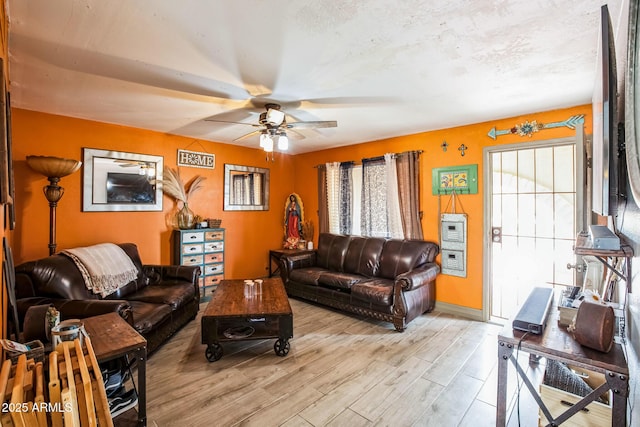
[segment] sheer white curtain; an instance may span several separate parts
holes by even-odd
[[[253,203],[257,205],[261,205],[263,204],[262,195],[262,173],[254,173],[253,176]]]
[[[373,237],[389,237],[386,193],[386,181],[385,164],[383,158],[376,158],[374,159],[363,159],[363,179],[362,202],[362,235]]]
[[[249,175],[245,175],[243,178],[243,204],[247,205],[251,204],[251,185]]]
[[[351,168],[352,178],[352,185],[353,197],[351,198],[352,206],[351,215],[352,213],[351,228],[351,235],[362,235],[361,226],[362,193],[362,165],[358,165]]]
[[[329,226],[329,233],[340,234],[340,162],[326,163],[327,179],[328,210]]]
[[[402,224],[402,219],[398,191],[398,185],[396,161],[395,154],[389,153],[384,154],[385,165],[386,187],[386,206],[388,218],[388,229],[390,237],[400,239],[404,238],[404,234]]]
[[[233,190],[233,199],[239,202],[244,204],[244,179],[242,175],[234,175],[232,178],[233,187],[232,192]]]

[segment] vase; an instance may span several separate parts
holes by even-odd
[[[183,207],[177,211],[176,216],[177,224],[180,229],[189,229],[193,228],[194,220],[194,213],[189,208],[187,203],[184,203]]]

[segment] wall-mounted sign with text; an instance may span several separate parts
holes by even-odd
[[[195,167],[199,168],[214,169],[215,167],[215,155],[210,153],[189,151],[187,150],[178,149],[177,156],[177,165],[180,166]]]

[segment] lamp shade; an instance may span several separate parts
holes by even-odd
[[[31,155],[26,157],[27,163],[31,169],[49,178],[54,177],[60,178],[71,174],[77,171],[81,167],[82,162],[75,160],[49,156],[43,156]]]
[[[259,144],[261,148],[264,148],[266,143],[266,140],[269,136],[265,133],[261,133],[260,138],[260,144]]]
[[[267,152],[273,152],[274,144],[274,142],[271,136],[267,135],[265,139],[263,149]]]
[[[284,134],[280,134],[278,138],[278,149],[282,151],[284,151],[288,150],[289,143],[287,135],[283,133]]]

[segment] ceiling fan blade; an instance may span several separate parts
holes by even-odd
[[[232,121],[219,120],[211,119],[204,119],[204,121],[220,123],[234,124],[245,125],[255,127],[261,127],[262,125],[254,123],[248,123]]]
[[[246,89],[225,82],[167,67],[90,50],[34,38],[17,33],[12,35],[12,42],[19,46],[27,52],[48,63],[62,68],[80,72],[90,75],[95,75],[170,91],[177,97],[191,99],[195,96],[207,97],[209,102],[216,102],[216,100],[245,100],[248,94]],[[169,97],[169,92],[164,94]]]
[[[256,130],[249,133],[239,137],[233,140],[233,142],[239,141],[250,137],[255,135],[259,135],[262,131],[263,130]]]
[[[287,131],[287,135],[288,135],[293,138],[293,139],[298,140],[306,139],[306,136],[301,133],[296,131],[292,129],[291,129]]]
[[[337,121],[306,121],[304,122],[299,122],[287,123],[286,127],[290,129],[293,128],[299,129],[312,128],[332,128],[337,127]]]
[[[346,97],[333,97],[319,98],[300,100],[300,104],[299,108],[305,109],[306,108],[323,108],[327,107],[329,108],[339,106],[342,108],[347,107],[358,107],[376,104],[386,104],[396,102],[400,102],[400,97],[384,96],[348,96]]]

